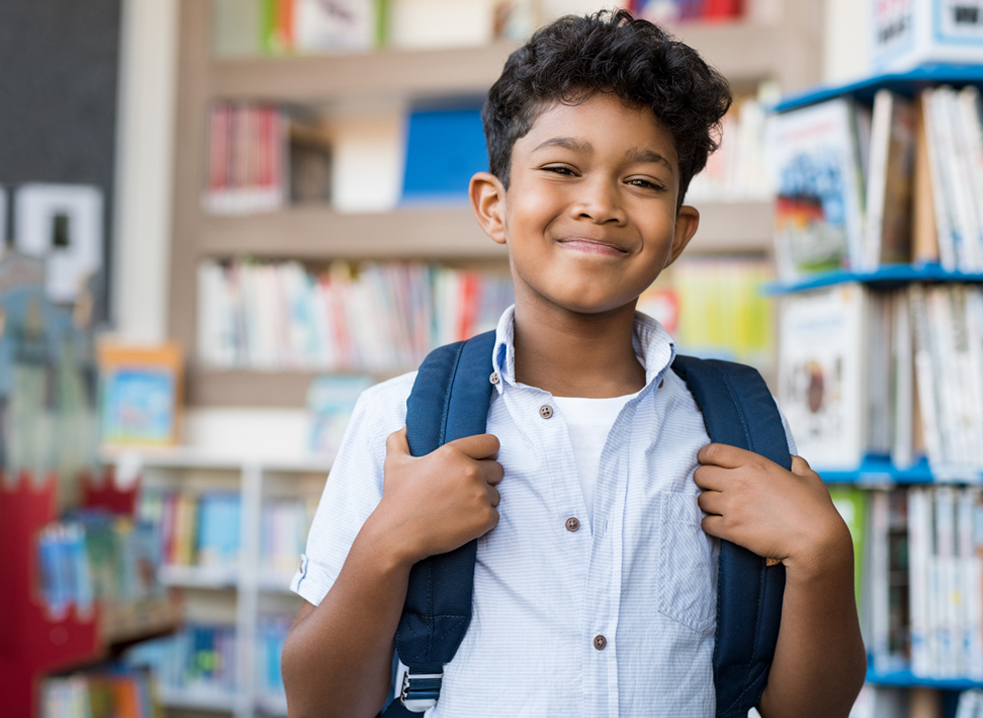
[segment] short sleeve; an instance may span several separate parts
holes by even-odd
[[[778,404],[777,399],[774,399],[779,412],[785,433],[790,453],[793,455],[797,455],[797,447],[789,424],[786,417]]]
[[[305,553],[291,582],[291,590],[312,604],[318,605],[335,582],[357,535],[382,498],[386,438],[405,424],[406,402],[415,376],[413,372],[388,381],[364,391],[357,403],[329,475],[310,529]]]

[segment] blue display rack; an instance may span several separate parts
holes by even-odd
[[[977,688],[983,688],[983,682],[957,678],[949,679],[938,679],[919,677],[906,670],[895,671],[887,673],[878,673],[869,668],[866,675],[866,682],[876,685],[908,688],[913,687],[920,687],[959,691]]]
[[[876,455],[869,455],[864,458],[859,467],[849,470],[835,469],[825,470],[821,468],[815,469],[825,483],[854,483],[877,484],[889,483],[894,484],[922,484],[931,483],[935,480],[926,459],[922,458],[910,468],[900,469],[893,465],[889,457]]]
[[[768,284],[763,288],[766,295],[776,295],[797,292],[851,282],[857,282],[881,288],[888,288],[918,281],[925,282],[962,282],[983,283],[983,273],[948,272],[937,264],[928,264],[923,266],[899,265],[886,265],[870,272],[857,272],[842,270],[809,275],[797,281],[788,283],[776,282]]]
[[[776,112],[781,112],[807,106],[845,95],[851,95],[864,102],[871,103],[875,94],[878,89],[885,88],[907,97],[912,97],[921,89],[929,85],[949,84],[957,87],[969,84],[977,84],[983,87],[983,66],[971,65],[932,64],[916,68],[908,72],[877,75],[844,85],[830,86],[821,86],[795,94],[790,95],[775,107]]]

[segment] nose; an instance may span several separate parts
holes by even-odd
[[[576,201],[571,207],[571,212],[576,219],[587,219],[596,224],[605,224],[610,223],[623,226],[627,219],[627,215],[621,204],[621,198],[617,188],[610,180],[603,178],[598,178],[593,181],[584,183],[581,187],[581,192]]]

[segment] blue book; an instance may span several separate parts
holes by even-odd
[[[203,565],[230,566],[237,561],[240,543],[240,501],[238,495],[228,494],[205,494],[200,499],[198,530],[198,550],[199,562]]]
[[[407,123],[406,157],[402,199],[403,204],[467,201],[469,181],[474,173],[488,170],[488,159],[479,106],[456,109],[418,110],[410,113]]]

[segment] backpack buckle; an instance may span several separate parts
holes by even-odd
[[[398,672],[396,685],[399,686],[399,700],[409,712],[422,713],[435,706],[439,697],[442,681],[443,673],[419,674],[412,674],[409,667],[400,662]]]

